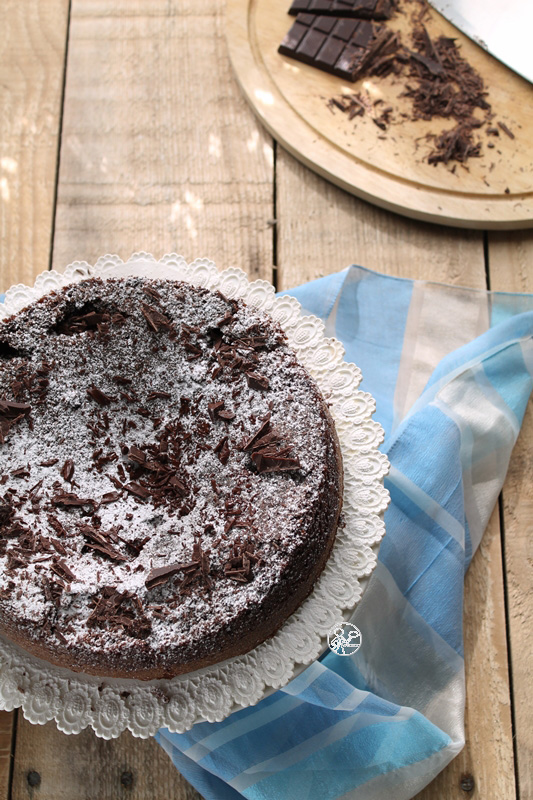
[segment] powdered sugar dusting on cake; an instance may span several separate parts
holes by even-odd
[[[175,282],[128,279],[86,281],[40,301],[2,325],[0,332],[0,562],[4,579],[0,595],[0,613],[23,627],[37,639],[45,635],[71,647],[161,654],[181,643],[191,652],[210,630],[228,628],[246,608],[258,607],[283,577],[295,553],[314,551],[306,539],[315,535],[318,551],[329,535],[328,525],[310,525],[322,507],[327,484],[327,422],[316,386],[296,359],[282,332],[265,314],[216,293]],[[329,516],[339,509],[332,503]]]

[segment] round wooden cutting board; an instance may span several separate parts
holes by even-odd
[[[405,77],[365,78],[354,84],[278,54],[277,49],[295,19],[287,14],[291,0],[227,0],[227,37],[233,68],[249,102],[273,137],[302,162],[343,189],[380,206],[417,219],[468,228],[505,229],[533,227],[533,87],[467,38],[431,8],[423,20],[431,38],[443,35],[456,39],[463,57],[483,76],[494,116],[493,127],[502,122],[514,138],[498,127],[499,135],[487,136],[484,125],[478,132],[482,145],[480,158],[470,158],[467,163],[429,164],[426,159],[433,147],[428,135],[437,135],[455,123],[445,120],[413,120],[411,101],[401,95],[405,88]],[[394,108],[392,120],[386,131],[381,130],[367,114],[348,120],[348,115],[327,103],[331,98],[356,92],[367,98],[371,107],[377,101]],[[404,42],[409,43],[410,15],[420,10],[419,4],[403,2],[404,13],[396,13],[389,25],[402,32]]]

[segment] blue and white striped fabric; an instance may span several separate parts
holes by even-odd
[[[309,311],[325,320],[328,333],[343,341],[348,359],[362,367],[364,388],[377,398],[376,417],[387,431],[384,446],[392,466],[387,484],[392,500],[386,515],[387,530],[376,570],[352,619],[363,633],[363,647],[349,659],[327,652],[295,680],[254,707],[237,712],[221,723],[201,723],[182,736],[161,729],[156,738],[181,772],[208,800],[327,800],[331,798],[406,800],[423,788],[463,747],[464,669],[462,638],[463,578],[501,488],[532,386],[533,362],[533,296],[492,293],[392,278],[354,266],[291,291]]]

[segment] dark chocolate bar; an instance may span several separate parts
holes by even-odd
[[[352,18],[381,20],[388,19],[392,16],[395,6],[394,0],[294,0],[288,13],[295,16],[299,13],[310,13]]]
[[[378,53],[383,54],[387,46],[394,38],[394,33],[381,25],[375,25],[369,21],[309,14],[299,14],[296,20],[279,47],[277,52],[353,82],[362,76],[369,64]]]

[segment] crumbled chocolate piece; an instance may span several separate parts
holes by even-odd
[[[254,389],[261,390],[267,390],[270,384],[268,378],[259,374],[259,373],[248,371],[250,372],[246,372],[246,376],[249,387]]]
[[[114,398],[107,395],[95,386],[93,384],[87,391],[88,396],[92,398],[95,402],[102,406],[106,406],[113,402]]]
[[[53,559],[51,569],[61,578],[66,580],[70,582],[78,580],[74,574],[70,569],[64,560],[57,558]]]
[[[167,330],[172,330],[172,323],[166,315],[154,308],[144,303],[141,303],[142,312],[150,328],[157,333],[162,329]]]
[[[143,486],[136,482],[130,482],[123,487],[129,492],[144,500],[148,499],[150,496],[150,492]]]
[[[24,418],[28,418],[29,425],[31,422],[31,417],[29,416],[31,411],[31,406],[26,403],[22,403],[0,399],[0,444],[3,444],[7,435],[13,426]]]
[[[66,482],[72,482],[75,470],[75,466],[72,459],[67,459],[64,464],[61,470],[61,475]]]
[[[208,408],[209,414],[212,420],[216,419],[218,412],[224,408],[224,401],[213,402],[208,404]]]
[[[79,498],[76,494],[63,491],[64,490],[59,490],[51,499],[51,503],[56,506],[74,507],[91,506],[96,507],[96,502],[91,498]]]
[[[146,589],[152,589],[167,582],[168,580],[179,572],[185,571],[191,568],[197,569],[199,566],[199,562],[195,560],[188,562],[179,562],[168,566],[152,569],[145,581]]]
[[[515,135],[513,133],[508,127],[506,124],[501,121],[498,121],[498,127],[511,139],[515,139]]]

